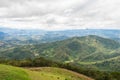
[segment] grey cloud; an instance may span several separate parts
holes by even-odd
[[[46,21],[47,25],[50,27],[54,26],[54,25],[58,24],[55,19],[50,19]]]
[[[99,0],[86,0],[86,2],[81,5],[80,6],[78,2],[78,5],[75,5],[74,10],[74,12],[81,12],[81,14],[83,10],[88,8],[92,5],[97,1]]]
[[[116,13],[120,13],[120,9],[116,7],[120,7],[118,4],[120,4],[119,2],[120,2],[119,0],[0,0],[0,18],[1,22],[4,18],[5,19],[10,22],[10,21],[14,22],[24,22],[23,26],[24,25],[27,25],[24,23],[28,22],[27,23],[35,24],[32,22],[35,22],[39,24],[43,24],[44,27],[44,24],[50,26],[54,26],[64,25],[68,27],[74,26],[79,27],[83,26],[81,27],[98,26],[96,27],[103,25],[105,26],[110,25],[120,25],[119,23],[120,19],[120,15]],[[52,14],[53,17],[49,18]],[[113,21],[115,23],[110,23]],[[117,5],[119,6],[114,6]],[[114,13],[113,11],[114,9]],[[117,16],[114,16],[115,15]]]
[[[70,0],[61,1],[63,0],[1,0],[0,2],[2,7],[3,4],[6,8],[7,6],[6,13],[5,11],[4,15],[0,15],[2,17],[6,17],[10,18],[14,17],[12,18],[19,17],[25,17],[38,16],[42,16],[48,14],[59,14],[59,13],[64,11],[64,10],[68,8],[68,6],[73,6],[70,4],[68,4],[72,1],[74,1],[74,0],[68,1]],[[80,0],[75,0],[75,1],[79,1]]]
[[[39,7],[36,7],[34,4],[33,6],[31,2],[31,4],[27,4],[29,3],[29,0],[24,1],[26,0],[22,1],[24,0],[5,0],[7,1],[3,0],[1,1],[0,2],[1,3],[0,6],[3,7],[3,6],[6,7],[6,12],[4,12],[4,15],[0,15],[0,16],[5,17],[24,17],[37,15],[41,13],[43,14],[45,14],[41,12],[44,10],[40,11]]]

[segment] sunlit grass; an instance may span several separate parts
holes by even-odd
[[[9,65],[4,65],[0,64],[0,80],[92,80],[92,79],[80,74],[64,69],[58,68],[45,67],[43,68],[31,68],[29,71],[29,68],[25,69],[20,68],[16,67],[8,66]]]

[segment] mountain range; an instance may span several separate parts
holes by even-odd
[[[78,65],[91,65],[97,68],[104,69],[105,71],[106,66],[107,66],[108,71],[109,70],[114,67],[114,70],[119,70],[118,66],[119,68],[120,54],[120,43],[114,40],[97,36],[95,35],[87,35],[89,36],[75,37],[74,37],[67,39],[59,41],[46,43],[39,44],[25,45],[3,49],[0,52],[0,56],[9,59],[20,59],[18,60],[29,58],[43,57],[48,58],[52,60],[59,61],[65,63],[70,63]],[[107,64],[111,65],[109,67]],[[113,66],[116,65],[116,67]]]

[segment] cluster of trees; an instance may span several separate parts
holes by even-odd
[[[99,63],[93,64],[99,68],[107,70],[115,71],[119,71],[120,73],[120,57],[116,58],[112,60],[108,61],[101,62],[103,63]],[[108,67],[109,67],[109,68],[108,69]]]
[[[120,72],[108,72],[100,71],[93,69],[87,69],[80,67],[74,65],[69,63],[64,64],[59,62],[52,61],[48,59],[46,59],[42,57],[34,59],[15,60],[8,60],[0,59],[0,63],[5,64],[16,66],[23,67],[54,67],[63,68],[77,72],[88,76],[95,79],[96,80],[119,80],[120,78]]]

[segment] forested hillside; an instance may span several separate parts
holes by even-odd
[[[86,64],[90,64],[95,65],[96,63],[98,67],[101,68],[99,65],[103,65],[107,62],[109,61],[110,63],[108,64],[112,64],[111,61],[111,60],[115,60],[114,59],[119,61],[119,58],[116,58],[120,56],[120,43],[113,40],[107,38],[103,38],[98,36],[92,35],[88,35],[90,36],[76,37],[75,37],[61,41],[58,41],[50,43],[46,43],[35,45],[30,45],[14,47],[7,49],[1,50],[0,55],[1,56],[7,59],[17,59],[19,60],[29,58],[33,58],[31,59],[38,57],[43,57],[48,58],[52,60],[59,61],[66,63],[71,63],[82,64],[82,65]],[[118,70],[119,64],[119,62],[114,64],[116,65],[115,70]],[[108,70],[111,70],[112,65],[110,66],[108,66]],[[107,66],[102,66],[105,67]],[[104,69],[103,67],[102,69]]]

